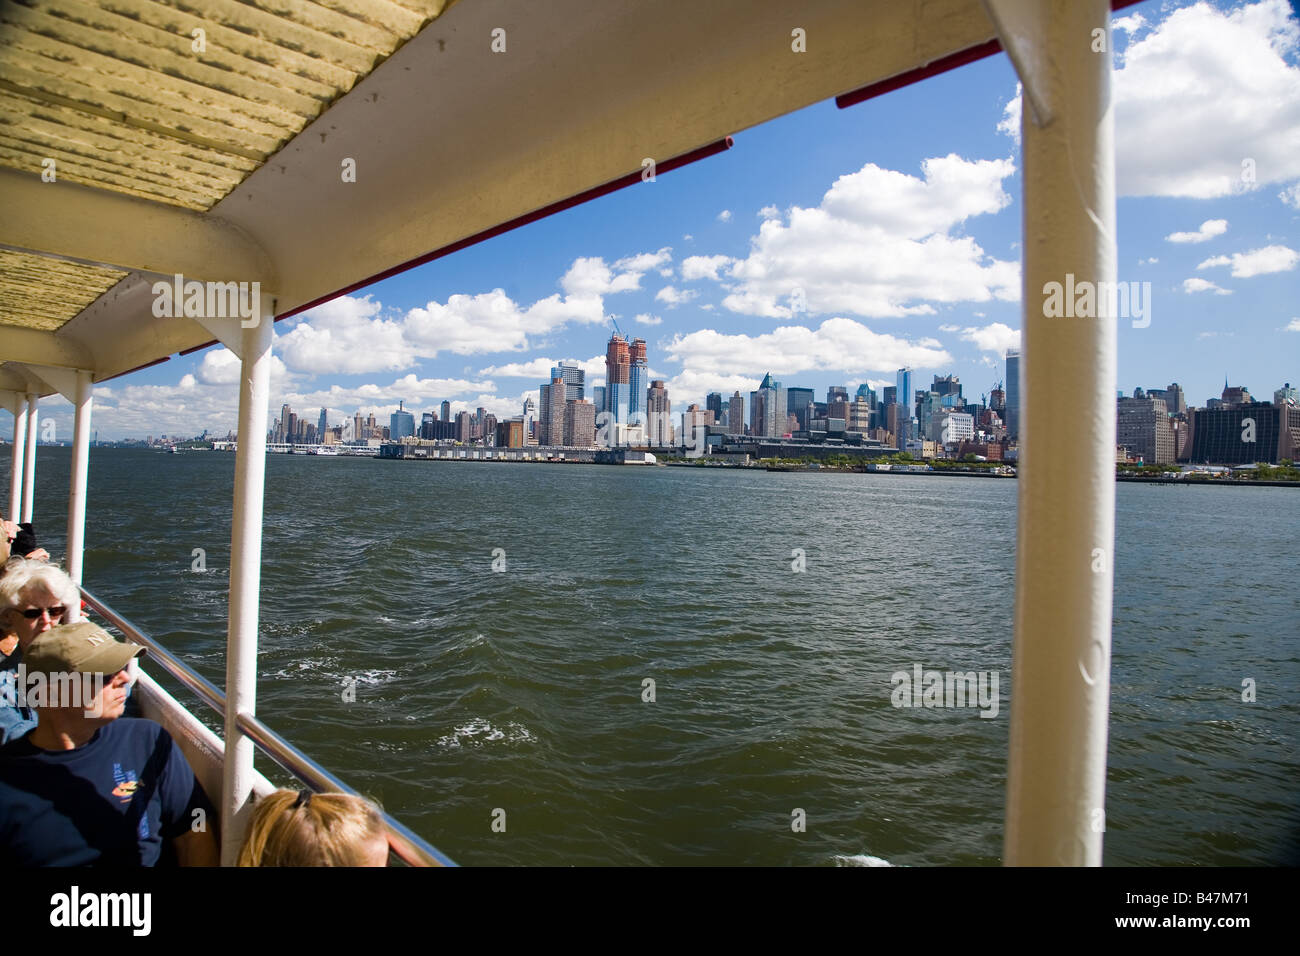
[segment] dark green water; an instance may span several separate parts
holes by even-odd
[[[268,456],[258,712],[269,724],[463,864],[857,864],[876,858],[901,866],[1000,862],[1009,713],[1015,482],[950,478],[330,459]],[[1210,489],[1120,484],[1106,848],[1108,865],[1300,863],[1300,656],[1294,547],[1300,536],[1300,494],[1281,488]],[[222,684],[233,454],[93,450],[85,569],[88,586],[218,684]],[[999,715],[984,720],[976,708],[893,708],[890,675],[918,663],[932,669],[1000,672]],[[41,543],[62,556],[69,450],[40,449],[36,522]],[[1256,680],[1258,701],[1241,702],[1242,679]],[[193,548],[205,549],[207,572],[192,571]],[[795,808],[806,812],[806,832],[791,831]],[[342,700],[346,679],[356,679],[356,702]],[[496,809],[505,810],[505,833],[491,829]],[[505,572],[492,571],[496,548],[504,549]],[[654,680],[655,701],[642,700],[645,680]]]

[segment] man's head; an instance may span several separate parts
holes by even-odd
[[[146,652],[143,646],[118,641],[102,629],[88,621],[56,626],[39,635],[25,648],[22,665],[26,672],[26,683],[31,687],[34,675],[44,675],[43,696],[30,702],[44,717],[47,711],[58,711],[62,720],[76,721],[78,717],[96,723],[106,723],[122,715],[130,679],[127,670],[128,662]]]
[[[39,636],[65,620],[68,610],[76,606],[80,598],[78,590],[67,574],[52,565],[24,558],[13,558],[5,563],[0,582],[0,628],[4,633],[17,635],[19,645],[24,651]]]

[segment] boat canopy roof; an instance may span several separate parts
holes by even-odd
[[[153,0],[119,0],[101,7],[74,0],[27,0],[0,7],[0,340],[0,390],[53,393],[29,368],[79,369],[101,381],[212,343],[212,333],[193,318],[154,315],[153,284],[177,275],[202,282],[258,282],[280,318],[515,220],[641,171],[646,157],[661,165],[780,115],[988,44],[996,32],[980,0],[806,0],[710,0],[709,4],[573,0],[509,4],[484,0],[287,0],[259,7],[232,0],[207,0],[203,15]]]

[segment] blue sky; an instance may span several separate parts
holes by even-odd
[[[842,111],[828,101],[736,135],[733,150],[510,233],[278,324],[271,414],[285,401],[314,422],[324,404],[334,420],[358,410],[386,419],[401,398],[417,416],[448,398],[453,406],[513,415],[557,359],[587,363],[589,384],[603,381],[603,354],[613,314],[624,331],[647,339],[652,376],[666,380],[675,414],[713,390],[749,392],[769,370],[787,386],[813,386],[821,400],[828,385],[892,384],[896,367],[911,364],[919,388],[935,375],[957,374],[971,397],[987,392],[1003,375],[1002,352],[1019,341],[1021,215],[1018,87],[1010,61],[1002,54]],[[1119,280],[1151,283],[1150,326],[1119,322],[1119,386],[1125,391],[1180,382],[1194,405],[1220,393],[1225,375],[1267,401],[1281,384],[1300,380],[1300,23],[1284,0],[1247,4],[1140,3],[1114,23]],[[215,347],[97,387],[95,421],[101,438],[228,431],[236,425],[237,387],[233,355]],[[70,436],[70,406],[52,396],[41,407]],[[790,309],[800,289],[806,311]]]

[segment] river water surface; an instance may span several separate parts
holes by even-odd
[[[993,864],[1000,863],[1010,700],[1016,482],[899,475],[784,474],[750,470],[396,461],[268,456],[258,713],[268,724],[463,864]],[[1300,536],[1300,495],[1286,488],[1198,488],[1119,485],[1105,862],[1112,866],[1300,863],[1300,661],[1295,549]],[[92,449],[85,566],[88,587],[219,685],[223,684],[233,454]],[[893,707],[891,674],[921,667],[999,676],[999,709]],[[70,451],[40,449],[36,514],[40,543],[62,557]],[[1256,701],[1242,701],[1243,680],[1255,681]]]

